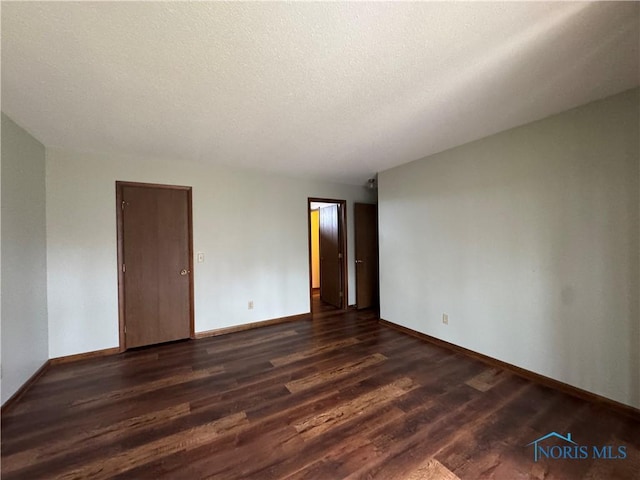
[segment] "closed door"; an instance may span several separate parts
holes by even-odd
[[[123,326],[124,346],[128,348],[188,338],[192,335],[191,270],[190,189],[165,187],[143,186],[120,184],[121,230],[121,282]]]
[[[354,208],[355,241],[356,271],[356,304],[358,309],[378,307],[378,242],[377,205],[355,203]]]
[[[341,243],[339,227],[339,205],[331,205],[319,209],[319,241],[320,263],[320,300],[342,309],[342,271],[341,267],[342,261]]]

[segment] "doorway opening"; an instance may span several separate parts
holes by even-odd
[[[348,303],[347,274],[346,210],[346,201],[342,200],[318,198],[308,198],[309,261],[309,284],[311,313],[341,309],[347,309]]]

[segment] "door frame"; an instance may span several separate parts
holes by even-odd
[[[124,261],[124,233],[123,229],[124,225],[123,210],[123,187],[137,187],[163,189],[182,190],[187,191],[188,224],[189,274],[189,320],[190,338],[195,339],[194,318],[194,279],[193,256],[193,230],[192,207],[192,187],[186,186],[120,181],[115,181],[116,193],[117,246],[118,291],[119,342],[119,349],[121,353],[127,349],[126,345],[125,328],[126,323],[125,314],[125,305],[124,274],[122,266]]]
[[[342,295],[341,310],[348,310],[348,271],[347,267],[348,263],[347,258],[347,223],[346,200],[321,198],[315,197],[308,197],[307,206],[307,225],[308,247],[308,258],[309,282],[308,286],[310,305],[310,313],[312,313],[313,298],[312,291],[312,263],[311,240],[311,220],[310,215],[312,202],[316,202],[338,204],[340,213],[339,216],[338,227],[342,252],[343,252],[341,266],[342,274],[343,296]]]

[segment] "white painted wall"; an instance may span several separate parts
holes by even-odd
[[[372,201],[366,188],[288,178],[226,168],[104,154],[93,154],[47,149],[47,212],[50,357],[56,357],[118,346],[118,315],[115,180],[183,185],[193,186],[194,252],[205,252],[205,263],[195,263],[195,328],[197,332],[309,312],[308,197],[344,199],[348,201],[348,266],[353,267],[353,201]],[[349,268],[349,301],[355,303],[355,269]],[[248,300],[254,300],[254,310],[247,310]]]
[[[636,89],[531,124],[513,129],[379,174],[381,318],[635,407],[640,407],[639,191],[640,95]],[[449,326],[442,324],[442,313],[449,314]]]
[[[45,184],[45,148],[40,143],[3,113],[2,117],[1,178],[1,273],[3,281],[1,288],[1,344],[2,371],[1,396],[2,404],[15,393],[48,359],[48,340],[46,278]]]

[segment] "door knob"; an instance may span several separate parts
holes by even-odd
[[[180,275],[183,276],[187,275],[188,271],[189,270],[183,269],[180,271]]]
[[[356,264],[361,263],[363,263],[363,260],[355,260],[355,262]]]

